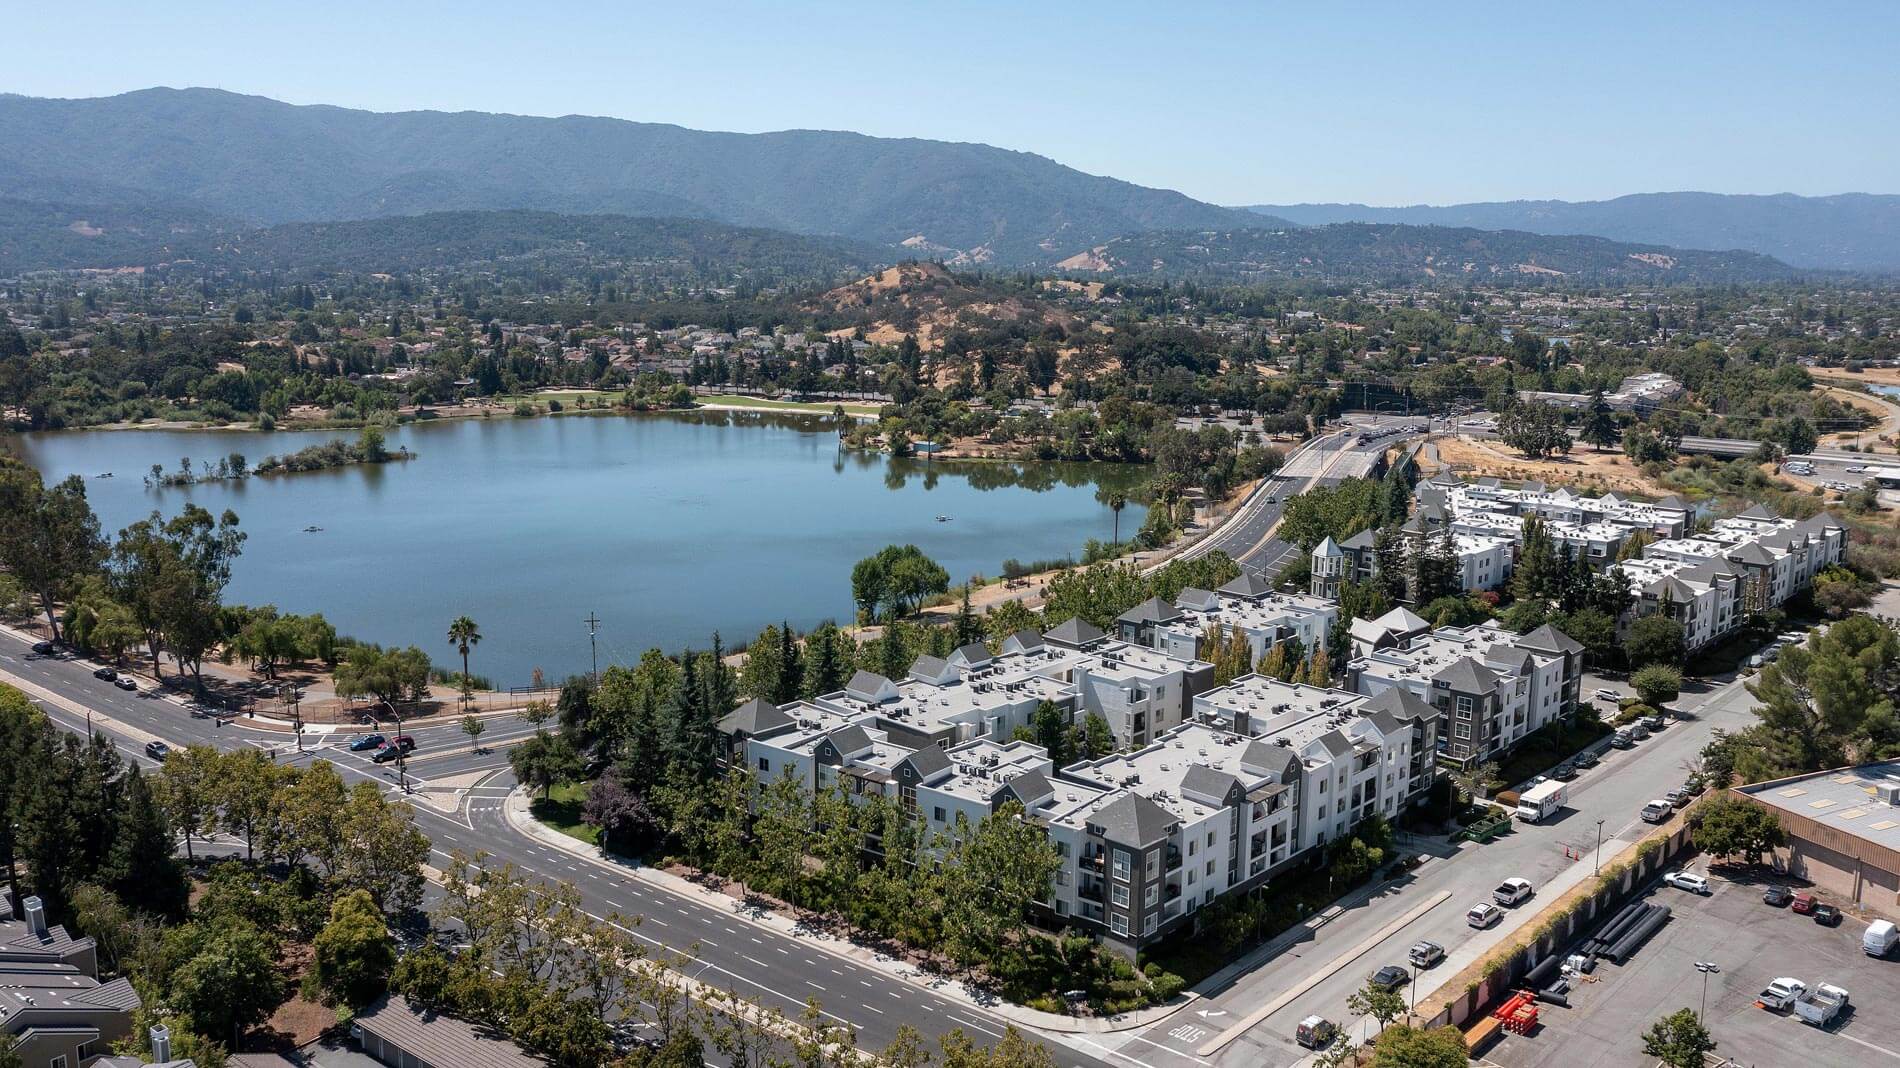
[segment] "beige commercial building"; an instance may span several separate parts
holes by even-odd
[[[1900,761],[1819,772],[1737,788],[1734,793],[1777,814],[1789,840],[1775,858],[1790,875],[1810,882],[1823,896],[1890,918],[1900,919]]]

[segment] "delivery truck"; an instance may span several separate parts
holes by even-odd
[[[1526,790],[1520,795],[1515,814],[1518,820],[1529,823],[1538,823],[1562,809],[1567,801],[1567,785],[1561,781],[1551,780]]]

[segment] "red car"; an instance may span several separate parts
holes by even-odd
[[[1811,914],[1818,904],[1817,898],[1811,893],[1802,892],[1794,894],[1790,907],[1793,912],[1801,914]]]

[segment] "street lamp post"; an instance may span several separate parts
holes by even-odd
[[[1692,965],[1696,970],[1702,973],[1702,982],[1701,1005],[1697,1017],[1699,1024],[1706,1010],[1706,1001],[1708,976],[1712,973],[1719,973],[1720,969],[1716,962],[1698,961]]]
[[[395,736],[389,741],[396,749],[395,761],[399,775],[399,788],[405,793],[409,792],[406,780],[406,755],[400,741],[403,736],[402,718],[399,711],[394,704],[386,699],[381,702],[389,711],[395,722]]]
[[[1602,835],[1602,828],[1605,820],[1599,817],[1596,821],[1597,842],[1595,852],[1593,875],[1600,875],[1600,859]]]
[[[300,706],[302,691],[293,685],[285,683],[280,689],[280,698],[291,706],[293,725],[298,754],[304,753],[302,735],[304,727],[301,717]]]

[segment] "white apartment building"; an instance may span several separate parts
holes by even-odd
[[[854,795],[874,794],[899,800],[936,834],[951,835],[961,820],[972,826],[1014,801],[1047,833],[1063,861],[1044,902],[1051,922],[1097,932],[1111,947],[1128,954],[1184,924],[1222,895],[1258,885],[1374,814],[1395,818],[1430,782],[1439,713],[1423,701],[1398,690],[1377,698],[1249,676],[1194,699],[1194,720],[1164,731],[1148,744],[1105,758],[1056,769],[1041,746],[987,736],[910,748],[886,730],[888,723],[833,703],[747,704],[721,722],[738,753],[762,780],[788,774],[818,789],[841,783]],[[858,679],[859,689],[884,690],[871,679]]]
[[[1400,645],[1374,649],[1349,661],[1345,677],[1356,692],[1373,697],[1392,689],[1404,689],[1446,716],[1439,744],[1444,756],[1465,766],[1493,758],[1521,741],[1527,734],[1576,709],[1581,683],[1583,646],[1549,625],[1521,636],[1492,621],[1468,627],[1444,628],[1412,637]]]
[[[1177,658],[1196,658],[1204,635],[1212,628],[1227,640],[1237,631],[1245,636],[1255,663],[1264,658],[1274,646],[1295,638],[1309,656],[1314,649],[1324,648],[1338,615],[1337,601],[1308,594],[1290,594],[1275,591],[1266,581],[1252,574],[1245,574],[1214,591],[1184,588],[1172,605],[1155,597],[1117,619],[1118,635],[1123,641],[1160,650]]]

